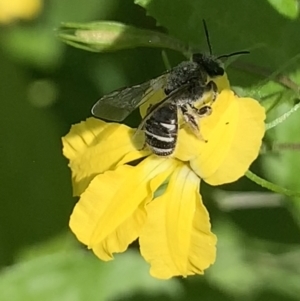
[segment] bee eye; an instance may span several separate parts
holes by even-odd
[[[224,75],[224,71],[225,72],[223,68],[218,65],[217,64],[216,68],[213,73],[214,73],[215,76],[220,76]]]

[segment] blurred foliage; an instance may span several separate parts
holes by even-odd
[[[115,298],[121,295],[125,297],[132,295],[132,291],[143,292],[151,296],[164,295],[175,296],[182,293],[181,285],[174,279],[166,285],[162,282],[151,277],[147,271],[147,265],[137,253],[138,252],[129,251],[124,254],[126,256],[118,256],[112,264],[103,263],[90,253],[79,249],[74,246],[74,241],[70,241],[70,237],[61,237],[40,247],[36,246],[34,250],[28,250],[22,257],[22,262],[18,263],[12,268],[8,269],[2,273],[2,278],[0,284],[0,300],[5,301],[18,300],[22,301],[49,300],[95,300],[99,301]],[[127,277],[132,274],[136,277]]]
[[[70,213],[76,200],[72,199],[70,175],[66,160],[62,157],[60,137],[66,134],[71,125],[90,116],[90,107],[100,96],[122,86],[131,85],[150,79],[165,71],[160,48],[135,48],[147,44],[133,44],[127,49],[120,44],[111,46],[122,50],[111,53],[93,53],[69,47],[57,39],[57,29],[62,23],[71,24],[108,20],[130,25],[158,36],[169,34],[170,41],[176,41],[195,50],[208,51],[201,20],[207,21],[214,53],[221,54],[249,48],[252,54],[239,58],[228,67],[228,76],[238,93],[256,98],[267,108],[269,123],[291,109],[299,100],[300,67],[299,60],[299,2],[295,0],[257,0],[249,1],[185,0],[104,0],[48,0],[40,3],[42,9],[38,16],[31,15],[32,21],[15,21],[7,19],[0,28],[0,106],[0,151],[1,208],[0,215],[0,263],[2,267],[0,282],[0,300],[73,300],[241,300],[268,301],[300,299],[300,200],[270,193],[244,178],[235,183],[217,188],[202,186],[202,194],[211,215],[213,230],[219,237],[217,263],[203,276],[157,282],[148,275],[148,268],[133,245],[132,250],[117,256],[114,262],[102,263],[66,235]],[[253,171],[279,185],[299,192],[300,152],[300,109],[267,133],[260,158],[251,166]],[[185,58],[183,53],[175,52],[179,48],[164,46],[172,67]],[[139,123],[138,115],[134,114],[125,121],[131,126]],[[0,0],[0,7],[15,2]],[[18,11],[13,19],[24,17]],[[123,39],[129,31],[122,32]]]
[[[8,2],[8,1],[4,0],[0,0],[0,22],[3,23],[8,23],[12,22],[17,19],[29,19],[29,20],[35,17],[40,13],[42,4],[42,1],[38,0],[12,0]]]

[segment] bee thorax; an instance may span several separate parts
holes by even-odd
[[[166,84],[165,91],[167,95],[186,84],[190,84],[192,86],[194,85],[193,82],[199,82],[204,83],[208,80],[207,79],[206,73],[204,73],[201,67],[197,63],[193,62],[185,61],[187,62],[183,62],[176,67],[171,71]]]

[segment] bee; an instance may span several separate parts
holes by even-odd
[[[145,145],[155,154],[159,156],[168,156],[172,155],[176,148],[179,125],[179,113],[183,117],[183,121],[187,123],[194,134],[201,139],[205,141],[200,132],[198,125],[199,119],[209,115],[213,112],[210,105],[205,104],[205,99],[210,96],[211,102],[215,101],[218,94],[218,88],[213,80],[224,75],[225,71],[220,59],[242,54],[250,53],[247,51],[241,51],[217,57],[213,57],[208,32],[205,21],[203,21],[207,41],[210,53],[209,55],[200,53],[193,54],[191,61],[184,61],[177,66],[157,78],[135,86],[122,88],[100,98],[94,105],[92,109],[92,114],[96,117],[118,122],[122,121],[132,112],[137,108],[148,101],[159,91],[164,90],[164,95],[160,102],[154,105],[148,107],[147,113],[137,129],[145,132]]]

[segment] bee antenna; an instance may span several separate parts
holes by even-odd
[[[217,59],[226,58],[227,58],[237,55],[250,54],[250,51],[236,51],[238,52],[234,52],[229,54],[222,55],[217,57]]]
[[[204,19],[202,20],[205,33],[206,39],[208,46],[210,55],[212,55],[212,49],[209,36],[208,29],[205,21]]]

